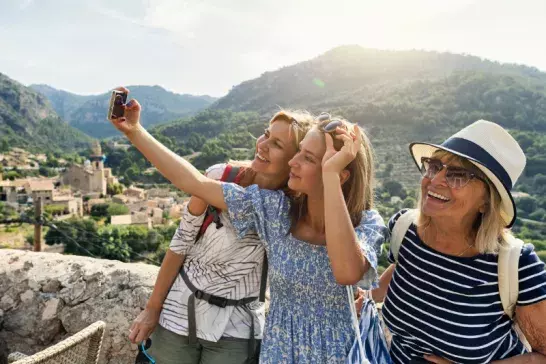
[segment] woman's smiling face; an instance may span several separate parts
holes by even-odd
[[[255,157],[250,167],[255,171],[266,175],[275,176],[275,178],[283,177],[288,180],[290,169],[288,163],[297,152],[294,137],[294,133],[290,122],[280,119],[270,124],[263,134],[257,140]]]
[[[290,177],[288,181],[289,188],[295,191],[309,195],[315,195],[323,192],[322,171],[322,159],[326,151],[326,146],[323,133],[314,127],[304,138],[300,145],[300,149],[296,155],[289,161],[290,171]]]

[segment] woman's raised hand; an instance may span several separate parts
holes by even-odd
[[[119,130],[126,135],[130,134],[136,130],[140,127],[140,118],[141,106],[136,99],[131,99],[124,107],[124,117],[116,118],[111,120],[112,124]],[[124,87],[117,87],[115,90],[121,91],[129,94],[130,91]]]
[[[335,138],[341,140],[344,144],[340,151],[336,151],[334,147],[333,137],[329,133],[325,133],[326,147],[326,151],[322,160],[322,172],[330,172],[339,173],[343,171],[347,166],[356,156],[361,147],[362,139],[361,133],[359,127],[355,124],[351,132],[339,127],[336,130]]]

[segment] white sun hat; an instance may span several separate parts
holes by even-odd
[[[496,123],[484,120],[478,120],[455,134],[439,145],[422,142],[410,143],[410,152],[416,164],[420,170],[422,157],[431,157],[436,150],[443,150],[467,159],[482,171],[495,186],[501,198],[501,215],[507,228],[512,226],[516,218],[516,210],[514,200],[510,191],[522,173],[526,164],[526,158],[521,148],[517,142],[506,130]]]

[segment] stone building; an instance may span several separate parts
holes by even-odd
[[[118,183],[118,179],[113,176],[110,168],[104,168],[104,156],[99,142],[95,141],[92,148],[92,154],[89,159],[82,165],[74,164],[65,171],[61,178],[63,184],[70,185],[73,190],[80,191],[85,194],[90,193],[96,193],[106,195],[107,191],[107,185]]]

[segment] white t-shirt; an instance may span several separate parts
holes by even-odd
[[[260,281],[265,250],[256,233],[252,232],[239,240],[226,213],[222,212],[219,219],[224,226],[218,229],[214,222],[210,224],[201,238],[196,243],[195,239],[204,220],[204,214],[200,216],[191,215],[186,206],[179,226],[168,248],[175,253],[185,255],[184,269],[189,279],[197,289],[210,294],[230,299],[238,300],[247,297],[259,297]],[[202,339],[215,342],[222,337],[228,337],[249,339],[250,335],[250,315],[241,307],[228,306],[223,308],[210,304],[203,300],[195,299],[197,336]],[[176,279],[164,303],[159,323],[163,327],[180,335],[188,335],[188,316],[187,303],[191,292],[179,275]],[[261,340],[265,318],[264,304],[256,300],[248,305],[253,315],[255,328],[255,337]],[[206,173],[208,177],[218,180],[222,177],[226,164],[219,164],[209,168]]]

